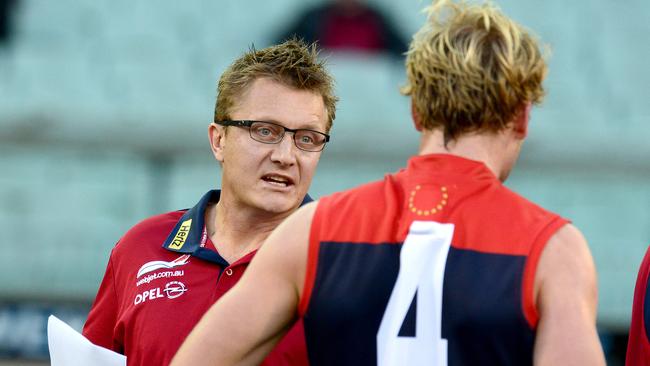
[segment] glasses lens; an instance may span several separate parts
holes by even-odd
[[[308,151],[318,151],[322,150],[326,141],[326,137],[322,134],[314,131],[306,130],[298,130],[295,134],[295,142],[297,146],[301,149]]]
[[[275,143],[279,142],[282,138],[284,133],[284,129],[280,126],[274,124],[262,122],[254,122],[250,128],[250,133],[252,138],[260,142],[267,143]]]

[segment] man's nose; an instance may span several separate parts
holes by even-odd
[[[275,144],[271,156],[272,161],[279,163],[283,165],[291,165],[295,163],[296,159],[297,148],[295,145],[293,132],[286,132],[282,139],[279,143]]]

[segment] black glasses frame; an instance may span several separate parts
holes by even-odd
[[[215,121],[214,123],[224,126],[246,127],[249,128],[249,134],[252,139],[259,142],[267,144],[277,144],[281,142],[286,132],[292,132],[293,136],[294,145],[299,149],[303,151],[314,152],[318,152],[323,150],[326,144],[330,139],[330,135],[322,132],[310,129],[291,129],[276,123],[266,121],[250,120],[226,120],[222,121]],[[261,123],[270,124],[282,128],[284,131],[281,138],[276,142],[272,142],[262,141],[255,139],[250,131],[250,127],[251,127],[253,123]],[[308,131],[316,133],[325,137],[325,142],[321,146],[319,150],[306,150],[300,147],[297,142],[295,138],[297,131]]]

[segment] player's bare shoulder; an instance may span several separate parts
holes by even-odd
[[[541,255],[535,280],[535,294],[536,302],[540,303],[539,295],[544,292],[567,291],[585,291],[584,295],[593,298],[594,304],[597,298],[596,281],[596,272],[594,263],[586,240],[580,231],[574,225],[566,224],[551,236]]]
[[[535,364],[542,365],[572,364],[581,365],[605,365],[605,360],[594,325],[596,320],[597,304],[597,283],[595,266],[585,239],[578,229],[568,223],[557,231],[549,240],[541,255],[535,282],[536,301],[540,314],[534,356]],[[565,342],[569,338],[572,342]]]
[[[264,266],[274,267],[274,270],[279,272],[285,278],[293,284],[299,294],[301,293],[306,271],[309,242],[312,220],[314,216],[318,205],[318,201],[314,201],[302,206],[279,225],[271,234],[267,239],[256,257],[255,261],[260,262]]]
[[[277,245],[284,246],[285,250],[301,249],[304,240],[309,238],[309,234],[313,217],[316,211],[317,207],[319,201],[314,201],[302,206],[279,225],[269,237],[266,241],[266,244]]]

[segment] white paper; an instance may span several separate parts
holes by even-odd
[[[48,341],[51,363],[52,366],[86,366],[90,365],[103,366],[126,366],[126,357],[110,350],[93,344],[86,338],[64,322],[52,315],[48,317]]]

